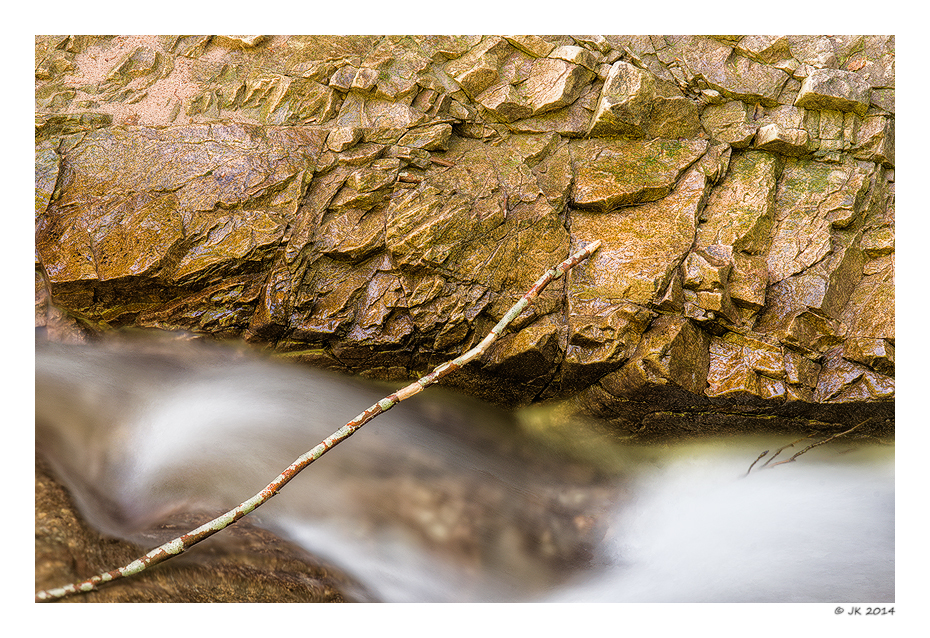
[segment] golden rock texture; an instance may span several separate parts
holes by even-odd
[[[52,339],[72,339],[123,326],[180,330],[248,341],[316,365],[394,379],[414,376],[476,344],[541,273],[583,242],[602,239],[603,249],[542,298],[488,354],[452,381],[475,394],[509,406],[560,398],[632,432],[695,431],[739,422],[761,427],[760,415],[842,424],[861,413],[894,423],[894,36],[36,36],[36,323]]]

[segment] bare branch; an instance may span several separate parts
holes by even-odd
[[[152,550],[142,557],[124,566],[77,583],[38,592],[35,597],[36,602],[53,600],[77,593],[92,591],[102,584],[124,577],[132,576],[185,551],[194,545],[224,529],[268,501],[299,473],[336,445],[346,439],[368,422],[400,402],[414,395],[483,354],[521,312],[528,307],[549,283],[592,255],[602,244],[598,239],[572,255],[560,264],[546,272],[533,286],[505,315],[484,339],[474,348],[454,360],[444,363],[422,378],[377,402],[292,463],[289,467],[257,494],[222,515],[203,525]]]
[[[763,468],[769,465],[781,452],[787,448],[792,447],[796,444],[800,442],[815,436],[815,433],[811,433],[806,436],[796,440],[779,448],[761,467]]]
[[[752,463],[747,471],[746,476],[750,473],[752,469],[755,465],[760,460],[767,454],[768,454],[769,450],[765,450],[758,456],[756,460]]]
[[[798,452],[788,459],[775,464],[772,467],[787,463],[794,462],[796,458],[810,450],[833,440],[839,437],[843,436],[852,432],[873,419],[872,416],[849,429],[843,432],[838,433],[823,440],[813,444]]]

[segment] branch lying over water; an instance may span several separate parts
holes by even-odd
[[[484,354],[494,341],[504,332],[508,325],[528,307],[551,281],[559,278],[569,270],[591,256],[601,245],[599,239],[575,253],[560,264],[546,272],[532,287],[505,315],[484,339],[474,348],[457,358],[443,364],[416,381],[379,401],[339,429],[315,447],[301,456],[261,491],[241,504],[209,522],[152,550],[142,557],[124,566],[77,583],[38,592],[35,597],[36,602],[58,599],[73,594],[95,590],[102,584],[124,577],[132,576],[185,551],[194,545],[224,529],[268,501],[303,470],[333,447],[347,438],[372,419],[404,400],[413,396],[469,362]]]

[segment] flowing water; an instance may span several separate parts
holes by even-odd
[[[894,446],[834,441],[781,466],[746,471],[761,451],[790,443],[790,437],[727,437],[698,442],[643,445],[622,444],[594,433],[514,416],[439,389],[431,389],[379,417],[306,470],[251,518],[343,570],[359,584],[347,594],[360,600],[419,601],[811,602],[894,601]],[[86,519],[105,533],[136,541],[178,512],[226,510],[254,494],[296,458],[392,389],[270,360],[240,351],[194,343],[136,341],[107,346],[72,346],[36,343],[36,444],[68,486]]]

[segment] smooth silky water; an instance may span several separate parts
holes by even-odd
[[[894,602],[894,446],[838,440],[801,455],[795,463],[746,472],[761,451],[789,443],[793,437],[725,437],[692,442],[633,445],[532,411],[515,416],[440,389],[430,389],[374,420],[307,469],[250,518],[345,572],[355,582],[346,594],[360,601],[780,602]],[[68,487],[86,520],[106,534],[151,545],[160,525],[182,514],[224,511],[255,494],[296,458],[394,388],[271,360],[242,350],[186,342],[136,339],[108,345],[82,346],[36,343],[36,444]],[[810,442],[782,452],[782,459]]]

